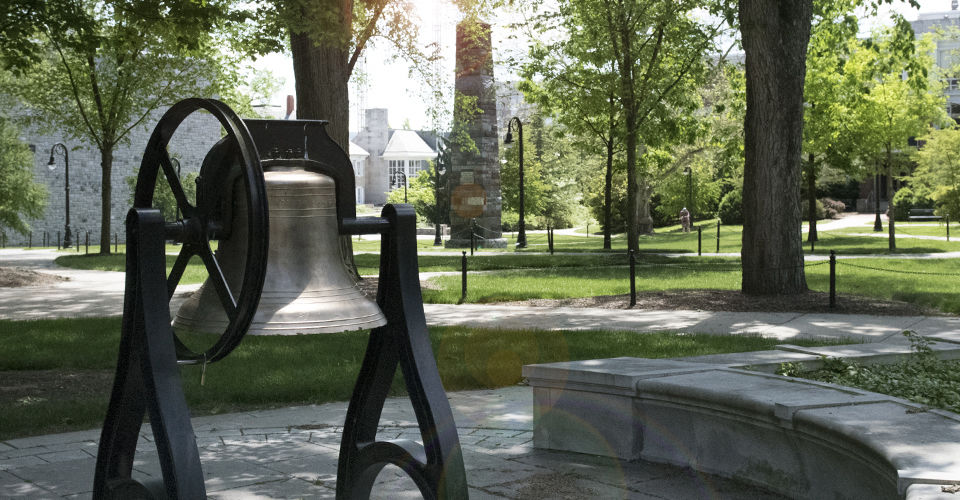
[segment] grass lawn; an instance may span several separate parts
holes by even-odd
[[[31,388],[29,397],[10,397],[11,391],[0,391],[0,439],[98,427],[105,414],[119,341],[120,317],[27,321],[0,321],[0,380],[10,380],[26,370],[41,370],[33,373],[69,372],[84,380],[98,379],[98,383],[80,384],[65,397],[45,397],[45,388]],[[220,362],[207,367],[204,386],[200,385],[200,366],[187,366],[180,368],[187,397],[193,415],[214,414],[241,410],[349,400],[368,337],[366,331],[336,334],[304,336],[248,336],[232,354]],[[781,341],[753,336],[719,336],[670,333],[641,334],[603,331],[554,332],[531,330],[495,330],[455,327],[430,328],[431,339],[446,390],[459,390],[500,387],[519,383],[523,364],[623,356],[660,358],[770,349]],[[186,338],[189,343],[211,344],[215,338],[209,335],[193,335]],[[398,378],[391,392],[396,395],[405,392]],[[804,345],[825,345],[825,341],[795,341]]]
[[[514,270],[491,274],[480,274],[468,276],[468,289],[467,302],[478,303],[523,300],[538,298],[552,299],[612,295],[629,293],[629,268],[625,265],[618,266],[563,268],[536,270]],[[639,292],[680,289],[735,289],[740,287],[739,259],[705,258],[695,261],[691,259],[668,259],[661,257],[645,256],[638,261],[636,286]],[[456,303],[460,301],[461,287],[461,276],[439,276],[431,279],[440,289],[423,289],[424,302],[437,303]]]
[[[840,294],[844,293],[904,301],[931,307],[950,313],[960,314],[960,261],[953,259],[839,259],[837,271],[837,289]],[[544,270],[515,270],[492,274],[475,274],[468,277],[467,303],[482,303],[540,298],[570,298],[629,293],[629,272],[627,266],[610,266],[601,268],[559,268]],[[740,289],[739,258],[698,258],[668,259],[645,256],[637,264],[637,288],[638,292],[691,289]],[[440,289],[423,289],[424,301],[433,303],[456,303],[460,300],[461,286],[460,276],[440,276],[431,279]],[[806,274],[808,286],[817,291],[829,291],[829,266],[824,261],[807,263]]]

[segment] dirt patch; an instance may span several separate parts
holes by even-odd
[[[810,291],[797,295],[777,297],[767,297],[747,296],[736,290],[683,290],[674,291],[638,293],[635,309],[695,310],[738,312],[786,312],[916,316],[943,316],[947,314],[937,310],[905,302],[879,299],[853,295],[838,295],[835,308],[829,308],[829,293]],[[616,309],[629,309],[629,294],[601,296],[571,299],[535,299],[526,301],[502,302],[498,305],[523,305],[545,307],[586,307]]]
[[[92,394],[110,394],[114,375],[113,370],[25,370],[23,371],[0,371],[0,408],[9,408],[28,405],[51,400],[69,400],[87,397]]]
[[[56,275],[38,272],[23,268],[5,267],[0,267],[0,287],[24,287],[49,285],[68,280],[68,278]]]

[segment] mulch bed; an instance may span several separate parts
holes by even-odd
[[[829,293],[810,291],[797,295],[774,297],[748,296],[736,290],[681,290],[675,291],[638,293],[635,310],[693,310],[739,312],[782,312],[914,316],[944,316],[948,314],[938,310],[905,302],[843,294],[837,296],[836,308],[829,308]],[[534,299],[522,301],[499,302],[498,305],[549,307],[583,307],[617,309],[629,309],[629,294],[566,299]],[[377,278],[364,278],[359,286],[368,297],[375,299],[377,283]],[[428,281],[422,281],[421,286],[426,289],[435,286]]]
[[[65,281],[69,278],[51,274],[41,273],[24,268],[4,267],[0,267],[0,287],[5,287],[9,288],[16,287],[40,286],[53,284],[61,281]]]
[[[942,316],[947,314],[940,311],[910,303],[852,295],[837,295],[836,308],[829,308],[829,293],[812,291],[796,295],[773,297],[747,296],[736,290],[683,290],[675,291],[638,293],[636,309],[694,310],[739,312],[785,312],[915,316]],[[629,294],[569,299],[539,299],[499,303],[503,305],[522,305],[546,307],[586,307],[620,309],[629,309]]]

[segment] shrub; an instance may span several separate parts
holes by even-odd
[[[835,218],[841,213],[846,210],[846,205],[844,202],[828,198],[821,198],[819,201],[823,204],[825,217],[830,219]]]
[[[910,210],[917,208],[933,208],[934,204],[932,200],[908,187],[903,187],[898,190],[893,199],[894,211],[895,220],[902,221],[908,220]]]
[[[516,212],[504,210],[501,214],[501,231],[506,232],[513,232],[518,230],[519,220],[519,214]],[[525,220],[525,223],[529,222]]]
[[[734,225],[743,224],[742,203],[742,189],[736,189],[726,194],[721,201],[718,210],[718,214],[723,224],[728,225]]]

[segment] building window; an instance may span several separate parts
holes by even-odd
[[[389,160],[388,172],[389,180],[389,189],[403,188],[404,179],[400,172],[406,173],[408,185],[417,176],[419,172],[427,168],[427,161],[423,160]]]
[[[362,187],[356,187],[356,203],[361,204],[365,203],[364,196],[364,188]]]
[[[399,173],[405,170],[405,160],[389,160],[389,187],[391,190],[404,186],[403,177]]]
[[[356,177],[363,177],[364,173],[364,160],[360,159],[358,160],[352,160],[353,169]]]

